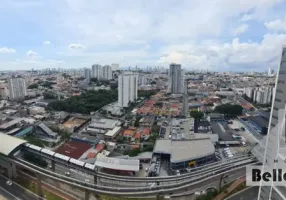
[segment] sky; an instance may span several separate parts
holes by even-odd
[[[143,68],[147,66],[161,66],[166,67],[172,62],[181,64],[184,69],[200,69],[216,71],[267,71],[269,67],[276,70],[279,63],[282,46],[286,44],[286,0],[0,0],[0,70],[17,70],[55,68],[78,68],[89,67],[93,64],[105,64],[119,63],[121,67],[136,66]]]

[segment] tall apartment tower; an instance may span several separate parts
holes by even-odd
[[[92,76],[93,78],[97,78],[98,80],[101,79],[102,79],[102,69],[101,65],[95,64],[93,65],[92,66]]]
[[[127,72],[120,74],[118,78],[118,103],[120,107],[128,107],[129,103],[129,102],[133,102],[137,99],[138,91],[138,75],[134,73],[130,72]]]
[[[102,72],[102,79],[107,80],[113,79],[112,78],[112,70],[111,66],[107,65],[105,65],[104,67],[103,65]]]
[[[184,70],[181,69],[181,65],[180,64],[176,64],[172,63],[169,68],[169,76],[168,87],[168,91],[169,93],[178,94],[183,94],[184,92]]]
[[[111,65],[112,71],[120,70],[119,65],[119,64],[114,63],[112,64]]]
[[[276,82],[276,87],[275,89],[271,112],[268,133],[266,137],[260,143],[259,148],[265,149],[263,157],[256,156],[259,155],[259,150],[254,151],[258,154],[255,156],[260,159],[263,163],[264,168],[268,166],[274,167],[274,162],[266,162],[266,160],[271,161],[277,158],[279,162],[277,163],[283,163],[286,157],[285,148],[286,150],[285,129],[285,119],[286,85],[286,47],[284,47],[282,51],[281,60],[279,69],[277,73]],[[286,199],[286,186],[276,186],[272,184],[272,186],[260,186],[258,196],[258,200],[279,200]]]
[[[10,99],[22,99],[27,95],[26,84],[24,79],[22,78],[11,78],[8,80],[8,84],[9,94]]]
[[[86,80],[90,80],[91,76],[91,70],[87,68],[85,68],[84,71],[84,77]]]

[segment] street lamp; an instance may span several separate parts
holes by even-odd
[[[222,174],[224,175],[221,175],[219,183],[219,193],[221,190],[222,184],[222,180],[224,180],[225,183],[226,181],[224,179],[228,177],[228,175],[226,174]]]

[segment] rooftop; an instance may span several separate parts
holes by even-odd
[[[120,122],[118,120],[106,119],[92,119],[91,124],[89,126],[94,128],[109,129],[113,129],[117,124],[118,126]]]
[[[60,146],[56,151],[56,152],[76,159],[80,158],[82,154],[86,152],[87,150],[91,148],[91,145],[83,142],[78,142],[70,141]]]
[[[172,151],[171,154],[171,162],[181,162],[198,159],[199,158],[209,156],[215,153],[215,149],[210,139],[199,139],[197,140],[190,140],[176,141],[172,141],[171,146]]]
[[[96,166],[105,168],[112,169],[128,171],[139,171],[139,160],[129,160],[113,158],[106,157],[104,158],[100,158],[96,159],[95,164]]]
[[[5,154],[3,155],[7,156],[16,148],[22,144],[27,142],[27,141],[14,137],[4,134],[0,133],[0,153]]]
[[[251,116],[247,118],[249,119],[247,120],[250,120],[257,124],[258,126],[262,127],[266,127],[267,129],[268,125],[268,122],[270,121],[268,121],[262,117],[260,116]]]
[[[236,140],[232,137],[232,131],[230,130],[226,130],[224,126],[220,123],[216,122],[211,122],[211,127],[213,132],[219,135],[219,139],[223,141],[232,141]]]

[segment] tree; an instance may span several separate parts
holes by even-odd
[[[202,117],[203,119],[204,113],[200,111],[192,110],[194,111],[190,111],[190,116],[194,118],[196,120],[200,120]]]
[[[140,152],[141,154],[141,152],[140,148],[135,148],[131,150],[130,150],[128,154],[131,158],[132,157],[137,156]]]
[[[38,88],[38,84],[35,83],[30,85],[26,88],[29,89],[37,89]]]
[[[50,92],[47,92],[43,93],[44,100],[45,99],[56,99],[56,95]]]
[[[45,167],[43,168],[47,167],[48,163],[43,159],[39,156],[29,152],[25,151],[23,157],[26,160],[32,163],[41,167]]]
[[[140,121],[142,117],[141,116],[137,116],[134,124],[135,127],[139,127],[139,121]]]
[[[118,97],[118,93],[117,90],[99,90],[97,91],[88,91],[84,92],[79,96],[73,96],[67,99],[63,100],[59,100],[49,103],[49,104],[47,108],[49,110],[54,110],[79,113],[88,114],[101,108],[107,104],[117,101]]]
[[[98,81],[98,79],[94,77],[90,79],[90,82],[95,83],[99,82]]]
[[[231,116],[234,116],[241,115],[243,110],[243,107],[239,105],[223,104],[224,105],[217,106],[214,111],[219,113]]]

